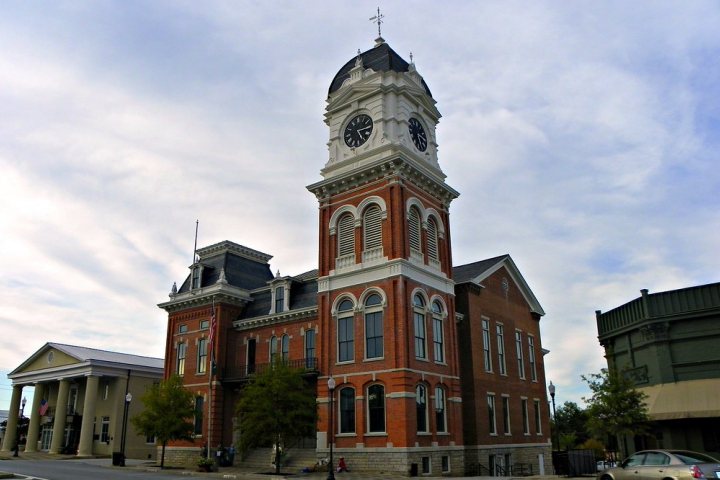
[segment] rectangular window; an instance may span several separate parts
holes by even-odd
[[[207,365],[207,339],[203,338],[198,341],[198,354],[197,373],[205,373]]]
[[[384,386],[376,384],[370,386],[368,389],[368,408],[369,432],[373,433],[378,432],[385,432],[385,401]]]
[[[201,436],[203,433],[203,427],[204,405],[204,397],[195,397],[195,405],[194,428],[194,434],[197,436]]]
[[[536,368],[534,338],[533,336],[528,335],[529,365],[530,363],[531,377],[532,381],[537,381],[537,373]]]
[[[355,390],[352,388],[343,388],[340,392],[340,412],[339,433],[355,433],[355,405],[356,401],[355,396]]]
[[[436,387],[435,392],[435,401],[436,423],[436,430],[443,433],[447,431],[446,424],[446,411],[445,392],[441,387]]]
[[[209,327],[210,321],[208,320],[201,320],[200,323],[200,330],[207,330]]]
[[[150,436],[146,437],[146,444],[156,444],[156,437],[154,436]]]
[[[427,474],[431,473],[430,462],[430,457],[422,457],[422,472],[423,474]]]
[[[284,291],[284,287],[281,286],[276,288],[275,293],[275,313],[280,313],[284,311],[284,304],[285,298]]]
[[[428,432],[427,409],[427,389],[421,385],[416,388],[416,410],[417,430],[419,433],[423,433]]]
[[[192,289],[196,289],[200,287],[200,267],[197,267],[193,268]]]
[[[449,473],[450,471],[450,465],[449,456],[445,455],[441,457],[441,468],[443,473]]]
[[[338,361],[341,362],[352,361],[354,358],[354,344],[353,321],[353,317],[347,317],[338,319]]]
[[[186,324],[182,324],[178,326],[178,332],[182,334],[187,332],[187,326]]]
[[[496,424],[495,403],[495,397],[492,393],[487,395],[488,409],[488,420],[489,432],[492,436],[497,434]]]
[[[176,371],[177,375],[182,376],[184,375],[185,364],[186,348],[186,343],[181,343],[177,345],[177,356]]]
[[[316,353],[315,338],[315,330],[311,329],[305,332],[305,350],[306,368],[310,369],[314,369],[316,366],[314,361]]]
[[[503,417],[504,433],[507,435],[511,434],[510,419],[510,402],[508,396],[502,396],[503,408]]]
[[[523,432],[525,435],[529,435],[530,431],[529,426],[528,407],[528,403],[527,399],[523,398],[522,400],[521,398],[522,417],[523,421]]]
[[[366,345],[366,358],[380,358],[384,356],[383,345],[383,312],[365,313]]]
[[[485,372],[492,372],[491,355],[490,337],[489,330],[489,322],[486,318],[482,320],[483,338],[483,344],[485,364]]]
[[[434,350],[434,358],[437,363],[444,363],[444,340],[443,323],[442,319],[434,317],[433,320],[433,328]]]
[[[499,370],[501,375],[506,375],[506,365],[504,343],[504,329],[503,325],[499,324],[496,326],[497,340],[498,358],[499,364]]]
[[[520,379],[525,379],[525,373],[523,356],[522,339],[522,335],[520,331],[515,331],[516,343],[516,349],[518,364],[518,369]]]
[[[105,443],[109,442],[109,429],[110,421],[109,416],[103,416],[102,419],[101,430],[100,441]]]
[[[540,408],[540,400],[536,399],[534,401],[534,412],[536,432],[537,435],[542,435],[541,417]]]
[[[416,358],[427,359],[426,348],[426,339],[425,316],[423,313],[415,312],[414,315],[415,337],[415,352]]]

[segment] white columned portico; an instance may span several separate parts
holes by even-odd
[[[2,451],[8,452],[12,450],[17,440],[17,431],[21,399],[23,386],[19,385],[14,385],[13,388],[9,412],[6,428],[5,436],[2,447]]]
[[[45,385],[41,383],[37,383],[35,386],[33,402],[30,414],[30,419],[25,450],[26,453],[36,452],[40,427],[40,422],[41,416],[39,412],[44,393]]]
[[[60,380],[55,417],[54,420],[53,434],[49,454],[58,454],[63,446],[64,437],[66,422],[67,410],[69,394],[69,387],[70,381],[66,378],[60,379]]]
[[[99,376],[88,376],[85,393],[83,412],[79,444],[78,456],[91,456],[92,454],[95,413],[95,409],[97,398],[99,383]]]

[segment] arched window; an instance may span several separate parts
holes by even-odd
[[[422,385],[418,385],[416,388],[416,406],[417,428],[418,433],[424,433],[428,431],[427,408],[427,391],[426,387]]]
[[[440,387],[435,387],[435,406],[436,424],[436,428],[437,432],[447,432],[446,411],[446,405],[445,390]]]
[[[439,260],[438,253],[438,229],[435,221],[432,217],[428,219],[427,226],[427,252],[430,259],[438,261]]]
[[[273,335],[270,339],[270,363],[272,363],[276,360],[277,352],[277,338]]]
[[[356,404],[355,395],[355,388],[347,387],[340,390],[339,406],[340,410],[339,433],[355,433],[355,402]]]
[[[286,362],[289,360],[289,335],[285,334],[282,338],[281,353],[282,351],[282,360]]]
[[[355,233],[354,235],[355,225],[353,214],[347,213],[341,217],[338,223],[337,233],[338,241],[338,257],[341,257],[355,253]]]
[[[427,358],[426,328],[425,309],[425,302],[420,294],[416,294],[413,299],[414,311],[415,350],[415,354],[416,358],[425,359]]]
[[[384,337],[383,328],[383,322],[382,299],[379,294],[372,294],[365,300],[365,325],[366,359],[381,358],[384,354],[383,341]]]
[[[432,306],[433,316],[433,332],[434,354],[435,363],[445,363],[444,340],[444,333],[443,310],[441,305],[438,301],[434,301]]]
[[[194,428],[194,434],[198,436],[203,434],[203,429],[204,407],[204,397],[199,396],[195,398],[195,405]]]
[[[422,252],[421,245],[421,217],[419,212],[417,208],[411,207],[408,214],[409,232],[409,241],[411,250],[415,250],[416,252],[421,253]]]
[[[385,397],[384,386],[375,383],[368,388],[368,432],[385,432]]]
[[[364,246],[365,251],[382,246],[382,212],[379,206],[373,205],[366,209],[363,218]]]
[[[340,303],[338,310],[337,328],[338,332],[338,362],[346,362],[354,360],[354,331],[353,327],[354,321],[354,314],[353,316],[354,304],[349,300],[345,300]]]

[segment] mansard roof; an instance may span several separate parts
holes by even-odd
[[[290,309],[286,313],[310,308],[317,307],[318,303],[317,295],[318,291],[317,274],[318,270],[312,270],[291,278],[292,284],[290,291]],[[252,293],[253,302],[249,303],[242,315],[236,320],[245,320],[269,315],[271,307],[272,295],[271,288],[269,287]]]
[[[408,72],[410,64],[401,57],[385,42],[378,39],[379,43],[374,47],[359,55],[362,60],[364,68],[382,72],[392,71],[400,73],[404,72]],[[338,72],[333,79],[329,88],[328,95],[330,95],[341,88],[344,81],[350,77],[350,71],[355,67],[358,56],[355,56],[344,65]],[[423,79],[422,84],[427,94],[432,97],[432,93]]]

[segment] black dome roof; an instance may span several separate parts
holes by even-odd
[[[373,48],[359,55],[362,59],[364,67],[377,71],[384,71],[407,72],[409,64],[396,53],[388,44],[383,42],[377,45]],[[357,56],[355,56],[342,67],[335,76],[329,88],[328,95],[340,89],[344,81],[350,77],[349,73],[351,69],[355,67]],[[427,94],[432,96],[427,85],[423,79],[422,84]]]

